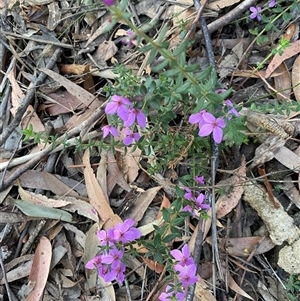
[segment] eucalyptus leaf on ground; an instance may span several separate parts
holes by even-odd
[[[73,219],[71,214],[62,210],[58,209],[50,208],[43,206],[34,204],[28,201],[24,200],[13,200],[13,202],[24,214],[28,216],[44,218],[61,220],[67,222],[71,223],[75,222]]]

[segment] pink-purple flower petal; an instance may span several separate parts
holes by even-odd
[[[216,119],[211,113],[207,112],[204,114],[203,115],[203,119],[205,123],[214,123]]]
[[[117,112],[118,107],[118,103],[114,102],[110,102],[106,105],[105,109],[105,113],[109,115],[114,114]]]
[[[127,106],[122,106],[124,105],[120,106],[119,106],[117,110],[117,115],[124,121],[126,121],[128,118],[129,113],[127,108],[125,107]]]
[[[195,176],[194,180],[199,184],[202,185],[204,184],[204,176]]]
[[[140,110],[138,114],[137,115],[137,122],[139,126],[143,128],[146,127],[146,117],[144,113]]]
[[[114,5],[114,0],[102,0],[104,4],[108,5],[106,6],[110,6]]]
[[[193,114],[190,116],[188,122],[189,120],[189,123],[193,124],[200,123],[203,119],[203,114],[205,111],[203,110],[198,113],[194,114]]]
[[[202,125],[199,131],[198,135],[201,137],[205,137],[211,134],[211,133],[213,129],[211,125],[206,123]]]
[[[215,142],[219,144],[222,140],[223,136],[223,132],[221,128],[219,127],[215,127],[213,130],[213,138]]]

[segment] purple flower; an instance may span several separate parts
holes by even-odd
[[[105,112],[108,115],[117,113],[118,116],[124,121],[126,121],[128,118],[128,114],[129,114],[127,106],[131,106],[132,104],[129,99],[118,95],[113,95],[111,98],[111,102],[110,102],[106,105]]]
[[[182,265],[180,266],[190,265],[194,264],[194,261],[190,254],[190,252],[187,244],[183,246],[182,251],[178,250],[173,250],[170,252],[172,256],[177,260],[175,261],[179,261],[179,263],[178,264]]]
[[[184,194],[184,198],[188,200],[190,200],[194,199],[194,196],[191,190],[191,188],[190,190],[187,186],[185,189],[186,193]]]
[[[228,99],[225,101],[225,105],[231,108],[230,109],[228,112],[228,115],[235,115],[237,117],[241,115],[237,112],[237,111],[233,106],[232,102]]]
[[[108,135],[109,134],[110,134],[115,137],[118,136],[118,132],[116,128],[114,126],[110,125],[107,125],[102,127],[103,134],[103,138],[107,137]]]
[[[101,0],[103,1],[105,5],[110,6],[114,5],[114,0]]]
[[[123,283],[125,277],[124,275],[126,268],[126,267],[122,262],[116,270],[115,268],[116,274],[117,272],[116,279],[120,284]]]
[[[203,119],[203,114],[206,113],[206,110],[203,110],[195,114],[192,114],[189,118],[189,123],[193,124],[198,123],[200,127],[201,123],[202,125]]]
[[[186,205],[186,206],[182,208],[182,211],[186,212],[190,212],[194,218],[196,216],[196,212],[190,205]]]
[[[126,136],[123,140],[124,145],[128,146],[132,144],[134,141],[138,141],[140,138],[140,137],[139,133],[135,133],[131,130],[127,128],[126,130],[125,128],[125,132]]]
[[[176,264],[174,267],[175,271],[179,272],[178,277],[183,287],[187,287],[192,284],[196,283],[198,281],[198,277],[196,275],[196,266],[197,265],[193,264],[186,266],[181,266],[180,264]]]
[[[129,48],[132,48],[134,45],[133,40],[134,36],[133,38],[133,31],[131,30],[129,30],[126,32],[127,36],[128,37],[122,38],[121,42]]]
[[[125,277],[124,273],[126,269],[126,266],[122,263],[120,263],[116,268],[112,269],[108,272],[106,274],[104,279],[108,282],[115,280],[116,279],[121,285],[123,282]]]
[[[125,244],[141,237],[141,233],[138,229],[134,227],[134,220],[128,219],[121,223],[116,225],[112,228],[107,231],[101,230],[97,232],[97,237],[99,238],[101,246],[109,246],[109,248],[102,247],[100,250],[100,254],[96,256],[86,264],[86,269],[93,269],[97,268],[99,276],[103,278],[105,281],[109,282],[113,280],[117,280],[120,284],[124,281],[126,266],[122,262],[124,255],[124,248],[119,244],[115,245],[115,243],[121,243]]]
[[[111,265],[111,268],[114,269],[118,267],[121,263],[121,259],[123,258],[124,253],[123,251],[116,248],[114,248],[110,250],[108,254],[102,256],[101,261],[102,259],[102,263],[106,264]]]
[[[137,228],[133,227],[134,223],[134,220],[132,219],[128,219],[121,223],[115,225],[114,230],[114,236],[117,241],[121,241],[123,243],[127,243],[135,240],[141,237],[141,233]]]
[[[223,118],[216,118],[210,113],[206,112],[203,116],[203,122],[200,128],[198,135],[202,137],[209,136],[212,132],[213,134],[213,138],[216,143],[220,143],[222,140],[223,136],[223,132],[222,128],[226,127],[225,126],[225,122]]]
[[[206,209],[206,210],[210,209],[210,206],[207,204],[203,204],[203,203],[205,199],[205,195],[201,193],[200,193],[196,200],[196,205],[198,209]]]
[[[103,278],[108,274],[110,270],[109,271],[109,266],[107,265],[102,265],[102,266],[98,268],[98,275]]]
[[[138,125],[141,127],[145,127],[146,125],[146,117],[144,113],[139,109],[132,108],[129,110],[128,119],[124,122],[124,126],[129,127],[137,120]]]
[[[194,180],[199,184],[202,185],[204,184],[204,176],[195,176]]]
[[[269,7],[272,8],[276,6],[276,0],[271,0],[269,3]]]
[[[106,282],[110,282],[116,279],[121,285],[124,280],[124,273],[126,269],[126,267],[123,263],[119,263],[121,264],[115,268],[109,269],[102,275],[100,275]]]
[[[102,265],[102,256],[98,255],[99,256],[96,256],[92,259],[87,262],[85,266],[88,269],[95,269],[95,268],[99,269]]]
[[[223,88],[219,89],[218,88],[215,92],[215,93],[220,94],[226,92],[227,90]]]
[[[184,292],[177,292],[172,289],[169,285],[166,287],[166,292],[160,294],[159,299],[161,301],[172,301],[170,300],[183,301],[185,299],[186,293]]]
[[[109,229],[108,231],[101,230],[97,232],[97,236],[100,241],[100,245],[103,246],[108,245],[110,246],[114,244],[115,242],[113,229]]]
[[[261,11],[262,11],[261,7],[257,6],[257,7],[252,6],[251,8],[250,6],[250,10],[252,13],[250,15],[250,19],[255,19],[256,17],[258,21],[261,21],[262,19]]]

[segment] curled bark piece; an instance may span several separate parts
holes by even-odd
[[[281,245],[286,240],[290,245],[294,242],[300,238],[300,229],[294,225],[293,219],[286,213],[281,205],[278,209],[274,208],[263,186],[256,184],[251,183],[244,186],[244,200],[248,202],[252,208],[254,208],[265,224],[270,235],[272,242],[277,245]],[[278,201],[275,197],[275,201],[279,202]]]
[[[295,275],[300,273],[300,240],[295,241],[291,246],[286,246],[280,250],[279,254],[278,265],[290,274]]]

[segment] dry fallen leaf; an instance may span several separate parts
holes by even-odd
[[[215,297],[213,295],[209,287],[201,277],[199,277],[199,279],[197,283],[196,284],[195,293],[195,297],[194,301],[217,301]]]
[[[292,57],[300,52],[300,40],[298,40],[296,41],[291,43],[290,47],[289,45],[283,52],[281,56],[277,53],[276,53],[271,61],[268,66],[266,70],[265,78],[268,78],[275,69],[283,62],[287,59]]]
[[[145,213],[145,212],[150,204],[153,200],[157,193],[161,188],[159,185],[158,187],[154,187],[149,189],[146,191],[141,193],[138,197],[131,209],[129,210],[129,214],[125,216],[127,218],[131,217],[130,218],[134,219],[136,223],[141,220]]]
[[[71,203],[65,207],[64,206],[64,210],[79,214],[79,215],[84,216],[96,222],[97,224],[99,221],[99,219],[97,213],[91,205],[91,204],[83,200],[78,199],[73,197],[67,197],[61,197],[61,199],[67,201]]]
[[[244,192],[242,184],[246,175],[246,169],[245,158],[243,158],[241,165],[236,174],[236,175],[231,178],[231,183],[232,189],[228,194],[224,194],[219,197],[216,203],[216,206],[217,218],[219,218],[223,217],[229,213],[232,209],[236,207],[236,206],[240,200],[243,193]]]
[[[115,185],[117,184],[125,190],[130,192],[131,188],[127,182],[125,181],[124,177],[120,171],[115,158],[114,154],[112,150],[108,150],[110,151],[102,151],[102,155],[106,155],[107,157],[107,169],[109,173],[107,177],[107,182],[108,192],[109,196],[111,192]]]
[[[249,256],[250,253],[256,248],[254,256],[255,255],[262,254],[269,251],[270,250],[275,246],[272,242],[270,238],[264,238],[261,242],[260,241],[262,237],[258,237],[255,236],[251,237],[245,237],[235,238],[223,239],[224,244],[225,242],[227,243],[226,252],[231,255],[236,256]],[[261,243],[257,246],[259,247],[256,246],[258,242],[260,242]]]
[[[61,75],[51,70],[43,68],[41,68],[41,71],[48,75],[50,77],[57,82],[58,82],[65,87],[67,91],[68,91],[84,104],[87,108],[88,107],[92,109],[96,109],[103,104],[102,103],[102,102],[97,99],[93,94],[87,91],[78,85]]]
[[[300,101],[300,54],[296,59],[293,65],[292,72],[292,84],[294,95],[297,101]]]
[[[14,69],[12,69],[8,74],[8,78],[10,82],[12,91],[11,92],[11,98],[13,107],[11,109],[12,114],[15,115],[20,105],[22,100],[25,97],[15,77],[14,73],[15,73]],[[21,123],[23,129],[24,129],[30,124],[32,125],[33,129],[33,131],[37,132],[41,132],[46,130],[43,124],[34,109],[32,105],[29,105],[26,111],[23,116],[24,116]]]
[[[34,204],[42,205],[43,206],[53,208],[58,208],[66,206],[71,203],[63,200],[57,200],[49,198],[44,195],[38,194],[37,194],[25,190],[19,185],[18,191],[22,199],[32,202]]]
[[[10,270],[6,271],[6,276],[8,284],[9,283],[28,276],[30,273],[33,261],[33,255],[26,255],[22,256],[12,260],[9,264],[13,267],[17,265],[15,268]],[[0,278],[0,285],[4,285],[5,284],[4,277]]]
[[[141,159],[141,157],[142,151],[138,148],[136,148],[132,146],[128,147],[125,155],[125,148],[123,148],[119,151],[116,153],[116,157],[118,166],[124,177],[129,183],[132,183],[136,178],[139,172],[140,168],[138,164]],[[125,130],[122,130],[119,138],[117,139],[123,140],[125,137]]]
[[[47,237],[41,237],[38,245],[35,252],[32,265],[31,271],[29,277],[29,285],[31,284],[33,287],[25,301],[34,301],[41,300],[43,293],[44,289],[46,285],[50,269],[50,265],[52,256],[52,247],[50,242]]]
[[[106,230],[112,228],[116,224],[122,222],[121,218],[113,212],[109,204],[109,200],[107,200],[94,174],[93,170],[90,165],[89,158],[90,158],[89,153],[90,155],[89,149],[87,149],[84,154],[82,159],[85,166],[84,171],[84,175],[88,194],[90,203],[98,213],[99,216],[104,223],[103,228]]]
[[[253,298],[248,294],[237,284],[228,271],[224,269],[224,273],[227,273],[228,285],[233,291],[251,300],[253,300]]]
[[[47,5],[49,13],[48,14],[48,18],[47,27],[50,31],[54,31],[54,30],[60,22],[61,20],[62,11],[56,1],[53,1],[53,2]]]
[[[46,99],[46,103],[41,104],[39,107],[39,111],[45,110],[50,116],[55,116],[66,113],[72,113],[76,110],[79,110],[84,108],[85,106],[80,100],[69,92],[68,91],[64,91],[64,93],[52,93],[48,94]]]
[[[86,263],[97,255],[99,248],[99,240],[97,236],[97,231],[99,231],[101,226],[97,223],[96,223],[91,226],[91,228],[87,231],[86,236],[84,251],[84,263],[86,266]],[[97,273],[97,272],[93,270],[85,269],[86,276],[88,287],[92,290],[96,287]]]
[[[106,66],[106,61],[108,61],[110,59],[117,53],[118,49],[114,42],[112,41],[105,41],[99,45],[96,51],[93,55],[93,57],[96,63],[101,66]]]
[[[296,23],[294,22],[295,23],[291,23],[288,27],[283,35],[283,38],[289,41],[293,38],[295,33],[296,33],[297,27]]]
[[[73,225],[66,223],[64,224],[64,228],[71,232],[73,232],[75,234],[75,238],[78,243],[84,248],[85,246],[86,235],[83,232]]]
[[[164,265],[163,265],[159,263],[149,259],[145,257],[142,257],[143,262],[145,262],[148,267],[149,268],[153,271],[155,271],[157,273],[161,273],[164,269]]]
[[[291,82],[291,78],[290,73],[285,63],[283,61],[276,69],[275,71],[281,75],[274,77],[275,89],[282,94],[288,98],[290,98],[291,94],[291,87],[292,83]],[[279,93],[276,97],[280,100],[284,100],[287,98],[283,98]]]
[[[221,78],[225,78],[228,74],[231,74],[238,64],[238,63],[242,57],[244,50],[243,51],[244,46],[243,44],[243,40],[240,40],[232,49],[230,53],[224,57],[224,58],[219,65],[218,71]]]

